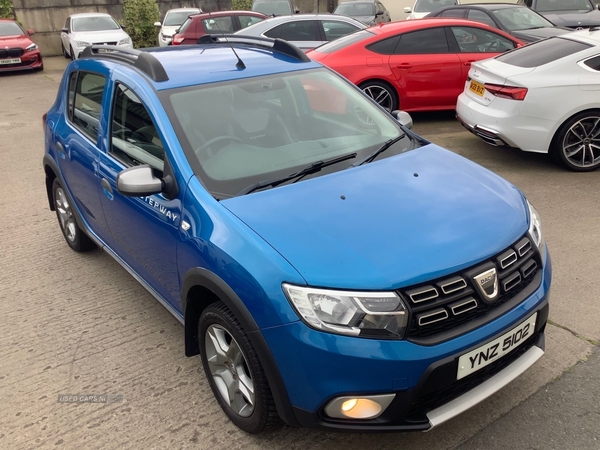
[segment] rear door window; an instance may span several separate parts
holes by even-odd
[[[241,28],[243,29],[248,27],[263,20],[262,18],[253,16],[245,15],[239,15],[238,18]]]
[[[470,9],[468,14],[467,19],[486,24],[492,27],[496,28],[497,26],[488,14],[484,12],[478,10]]]
[[[356,26],[345,22],[340,21],[328,20],[322,20],[322,24],[325,36],[325,40],[332,41],[349,34],[359,30]]]
[[[449,53],[449,48],[445,32],[443,28],[430,28],[432,29],[421,30],[413,32],[407,33],[401,36],[400,41],[395,53],[398,54],[432,54]]]
[[[71,75],[69,86],[69,118],[75,127],[77,128],[95,143],[97,142],[102,100],[106,81],[105,77],[94,73],[76,72]]]
[[[202,20],[202,23],[207,33],[233,33],[234,31],[233,18],[230,16],[221,16],[219,17],[214,17]]]
[[[441,17],[464,18],[465,10],[463,9],[458,8],[456,9],[450,9],[443,11],[440,13],[440,17]]]
[[[297,21],[285,23],[274,28],[265,33],[265,36],[272,38],[278,38],[290,41],[316,41],[321,40],[318,27],[317,21],[309,20],[300,20]]]
[[[525,68],[531,68],[540,66],[588,49],[591,45],[573,40],[557,37],[532,43],[518,50],[497,57],[498,60],[507,64]]]

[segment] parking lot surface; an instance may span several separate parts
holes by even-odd
[[[414,114],[414,130],[434,142],[467,157],[508,179],[523,191],[542,216],[544,233],[552,255],[554,273],[545,356],[521,377],[482,404],[428,433],[392,434],[339,434],[283,427],[261,436],[249,436],[230,423],[215,401],[197,357],[188,359],[183,354],[183,327],[108,255],[99,250],[77,255],[67,247],[46,198],[41,160],[43,153],[42,115],[53,104],[66,59],[46,58],[44,72],[0,75],[0,166],[2,170],[0,197],[0,380],[0,449],[67,448],[133,449],[137,448],[300,449],[408,449],[503,448],[600,448],[598,432],[576,425],[599,417],[597,402],[590,402],[598,388],[597,354],[593,352],[600,339],[600,287],[596,281],[600,268],[600,173],[570,173],[553,164],[547,156],[490,147],[463,129],[450,113]],[[581,421],[551,421],[561,413],[581,416]],[[542,441],[552,433],[560,433],[561,439]],[[541,438],[535,443],[531,426]],[[552,417],[545,417],[543,412],[556,411]],[[592,355],[588,363],[578,363]]]

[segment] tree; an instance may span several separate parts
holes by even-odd
[[[0,18],[4,18],[15,19],[14,10],[13,5],[11,0],[0,0]]]
[[[158,6],[154,0],[124,0],[123,4],[124,14],[123,24],[126,31],[132,39],[135,48],[153,47],[156,46],[157,30],[153,23],[160,21],[160,12]]]

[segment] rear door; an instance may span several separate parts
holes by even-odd
[[[103,105],[108,74],[108,70],[104,73],[90,70],[75,70],[69,74],[66,99],[65,114],[61,116],[56,125],[55,142],[58,157],[57,161],[66,189],[70,192],[76,207],[92,231],[105,242],[110,238],[104,218],[99,196],[99,184],[97,170],[100,152],[98,144],[100,126],[104,112]],[[80,68],[86,64],[79,63]]]
[[[459,94],[463,90],[464,82],[461,78],[461,67],[460,60],[456,54],[450,51],[444,27],[436,27],[410,32],[402,35],[393,55],[389,59],[390,68],[397,81],[397,88],[400,98],[400,108],[429,109],[453,107]]]
[[[360,28],[352,24],[343,21],[328,19],[323,19],[318,22],[321,29],[322,35],[322,43],[333,41],[339,38],[359,30]]]

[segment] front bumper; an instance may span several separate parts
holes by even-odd
[[[496,392],[522,373],[544,353],[544,332],[548,314],[548,299],[551,275],[550,261],[548,257],[544,270],[539,272],[540,279],[536,290],[510,311],[485,325],[461,336],[432,346],[419,345],[406,341],[363,339],[333,335],[312,330],[300,322],[262,330],[282,377],[297,424],[304,427],[366,432],[428,430],[457,415]],[[538,313],[534,333],[518,347],[489,365],[457,381],[458,360],[460,356],[497,338],[535,313]],[[384,395],[394,393],[396,397],[378,418],[364,420],[334,419],[326,415],[324,410],[331,400],[343,396]]]
[[[31,70],[39,69],[43,66],[43,62],[41,54],[38,49],[30,52],[27,52],[19,58],[21,61],[20,63],[10,64],[0,64],[0,72]]]

